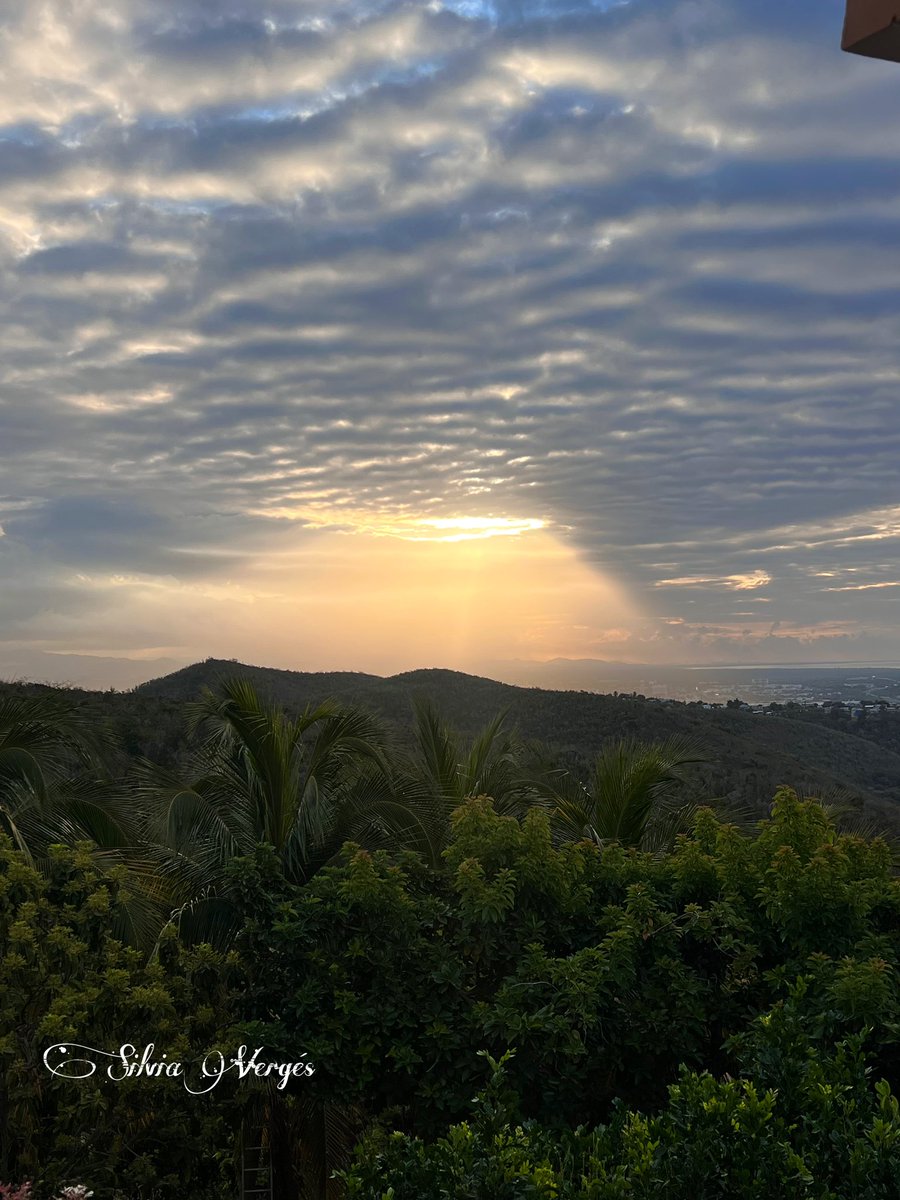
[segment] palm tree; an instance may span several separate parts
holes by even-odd
[[[415,749],[394,769],[392,789],[399,806],[397,823],[392,831],[407,847],[418,850],[432,866],[438,866],[450,832],[450,814],[468,798],[477,795],[490,796],[498,813],[521,817],[530,805],[540,802],[541,787],[546,786],[539,769],[531,763],[531,757],[514,732],[506,726],[507,712],[502,712],[490,722],[468,743],[439,714],[431,702],[420,696],[413,701]]]
[[[92,838],[91,826],[105,815],[99,809],[91,807],[87,796],[80,795],[79,779],[96,761],[95,749],[81,711],[65,698],[54,695],[13,695],[0,697],[0,826],[30,862],[45,855],[48,844],[73,840],[77,835]]]
[[[151,870],[138,849],[138,826],[127,799],[105,773],[103,762],[107,748],[103,737],[92,727],[86,712],[67,697],[55,694],[9,694],[0,698],[0,828],[34,868],[46,874],[51,868],[51,846],[90,843],[93,861],[102,872],[119,866],[127,870],[126,898],[117,902],[113,931],[124,940],[138,945],[151,943],[159,924],[158,889]]]
[[[344,840],[367,840],[367,832],[384,839],[384,829],[399,820],[385,782],[384,736],[374,718],[354,708],[328,703],[308,708],[294,718],[260,697],[248,679],[224,679],[215,691],[208,689],[191,709],[191,726],[203,739],[195,755],[190,782],[147,762],[141,765],[133,788],[144,816],[144,837],[169,888],[176,922],[186,937],[227,943],[234,929],[228,867],[235,858],[252,854],[260,842],[272,845],[285,879],[302,884],[339,851]]]
[[[644,850],[655,851],[670,848],[677,833],[686,831],[699,803],[682,798],[686,767],[707,761],[696,745],[682,738],[672,738],[661,742],[641,743],[633,739],[619,739],[606,746],[595,761],[589,782],[586,787],[568,775],[550,788],[549,795],[555,809],[554,822],[561,840],[589,839],[601,845],[610,841]]]
[[[235,857],[251,854],[261,842],[273,847],[284,878],[301,885],[339,852],[344,841],[353,840],[370,847],[406,844],[412,835],[421,839],[422,821],[392,794],[383,733],[374,718],[354,708],[325,702],[293,718],[262,698],[246,679],[230,679],[207,691],[191,712],[193,730],[202,735],[190,784],[147,763],[141,771],[135,787],[145,814],[145,832],[170,891],[174,921],[184,939],[228,946],[239,929],[239,914],[233,902],[228,867]],[[281,1188],[293,1188],[299,1175],[306,1195],[333,1195],[336,1185],[327,1182],[333,1168],[346,1165],[363,1125],[362,1115],[355,1109],[269,1091],[263,1103],[246,1117],[272,1151],[272,1165]]]

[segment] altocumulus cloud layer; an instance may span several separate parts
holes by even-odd
[[[339,530],[348,556],[375,534],[458,517],[536,521],[639,603],[639,618],[597,616],[570,652],[672,662],[900,658],[896,621],[900,584],[897,414],[900,215],[899,67],[840,55],[840,0],[347,0],[186,0],[162,6],[154,0],[0,2],[0,397],[1,638],[8,662],[29,651],[195,657],[205,605],[252,603],[260,578],[278,592],[276,563],[300,563]]]

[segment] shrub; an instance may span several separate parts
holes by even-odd
[[[56,850],[47,878],[40,877],[4,839],[0,839],[0,1109],[0,1170],[8,1177],[30,1177],[42,1197],[54,1193],[90,1168],[90,1181],[98,1200],[107,1200],[117,1186],[134,1196],[150,1190],[160,1198],[198,1195],[227,1175],[236,1115],[227,1102],[224,1083],[213,1098],[189,1096],[179,1081],[136,1078],[113,1082],[99,1069],[90,1078],[74,1081],[51,1075],[43,1063],[44,1052],[52,1045],[70,1042],[112,1053],[127,1041],[141,1048],[152,1043],[172,1059],[188,1062],[229,1036],[231,988],[238,971],[237,957],[226,959],[204,946],[188,953],[171,942],[161,947],[159,959],[148,964],[137,951],[120,943],[111,935],[111,915],[122,881],[114,873],[101,875],[92,867],[87,847]],[[69,1185],[63,1194],[74,1200],[85,1185]]]
[[[530,1122],[517,1123],[503,1096],[505,1063],[492,1061],[493,1077],[476,1102],[472,1121],[452,1126],[447,1135],[429,1143],[401,1133],[373,1132],[361,1147],[353,1169],[344,1175],[348,1197],[357,1200],[441,1200],[452,1195],[478,1200],[708,1200],[724,1196],[737,1200],[777,1197],[781,1200],[893,1200],[900,1170],[900,1108],[887,1082],[870,1082],[860,1036],[845,1039],[823,1052],[810,1035],[815,1022],[804,1016],[802,983],[790,1001],[755,1021],[743,1042],[744,1076],[720,1080],[684,1068],[663,1109],[652,1117],[615,1105],[610,1123],[594,1129],[557,1133]]]

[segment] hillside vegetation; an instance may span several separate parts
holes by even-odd
[[[502,711],[524,740],[539,745],[553,762],[584,780],[598,751],[613,738],[628,737],[644,742],[684,737],[702,747],[707,762],[688,771],[697,797],[730,799],[744,810],[764,814],[776,789],[781,786],[834,802],[876,827],[900,832],[900,712],[862,723],[839,721],[823,710],[790,705],[766,716],[733,709],[623,695],[526,688],[444,669],[423,669],[385,678],[358,672],[303,672],[251,666],[230,660],[207,659],[126,692],[93,692],[35,684],[0,683],[0,694],[62,692],[84,706],[98,726],[109,734],[123,761],[143,757],[168,766],[184,761],[188,750],[183,705],[224,678],[239,675],[292,713],[328,698],[360,706],[383,720],[397,746],[411,745],[414,698],[425,696],[462,735],[471,736]]]
[[[737,710],[590,693],[522,688],[453,671],[421,670],[386,678],[355,672],[311,673],[248,666],[224,660],[207,660],[140,686],[132,693],[79,693],[130,754],[173,763],[185,751],[180,702],[194,699],[224,676],[239,674],[292,712],[328,697],[362,706],[384,718],[401,744],[408,744],[412,727],[412,699],[427,696],[462,734],[472,735],[503,709],[524,739],[546,743],[553,757],[576,774],[585,776],[591,761],[607,740],[628,735],[644,742],[684,736],[702,745],[709,762],[692,773],[698,794],[729,798],[764,812],[778,786],[789,785],[802,794],[834,798],[858,807],[866,818],[900,830],[900,757],[895,720],[863,727],[839,728],[815,712],[785,710],[784,714],[760,716]]]
[[[283,1200],[695,1200],[726,1194],[740,1200],[895,1200],[900,1164],[900,882],[896,847],[786,787],[749,805],[709,800],[708,783],[710,744],[768,763],[762,742],[807,733],[806,750],[841,765],[841,751],[891,757],[866,740],[812,724],[577,694],[531,692],[441,671],[395,677],[272,675],[209,662],[124,696],[15,685],[0,691],[0,1113],[0,1195],[30,1200],[237,1200],[250,1153],[256,1185]],[[214,1095],[201,1064],[220,1065]],[[779,760],[810,774],[793,749]]]

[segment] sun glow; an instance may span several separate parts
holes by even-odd
[[[538,519],[525,519],[482,517],[457,517],[427,520],[422,519],[414,523],[411,532],[397,534],[407,540],[450,542],[516,536],[545,528],[545,522]]]
[[[392,536],[355,535],[353,554],[347,554],[347,536],[322,531],[304,555],[302,606],[320,632],[341,648],[341,658],[349,664],[370,663],[374,669],[398,662],[409,668],[426,662],[466,669],[495,658],[533,658],[592,653],[591,644],[604,642],[608,629],[628,627],[639,613],[617,582],[582,561],[576,551],[543,526],[488,520],[471,524],[463,517],[432,525],[430,517],[395,530]]]
[[[213,585],[168,577],[110,578],[111,608],[91,634],[74,647],[70,635],[65,648],[90,653],[126,648],[130,630],[139,626],[152,646],[160,645],[164,630],[174,653],[186,658],[219,657],[305,669],[354,669],[386,674],[429,664],[481,672],[485,664],[499,660],[608,655],[610,644],[620,647],[643,614],[617,581],[582,560],[577,551],[535,519],[454,517],[409,519],[366,531],[351,523],[314,529],[273,524],[272,536],[258,552]],[[81,577],[77,586],[96,592],[98,580]]]
[[[517,537],[545,529],[547,524],[543,519],[502,516],[458,516],[433,518],[375,514],[356,510],[311,510],[280,505],[260,510],[255,510],[250,514],[276,519],[297,521],[308,527],[319,529],[338,529],[348,533],[355,533],[400,539],[406,541],[441,542],[447,543],[505,537]]]

